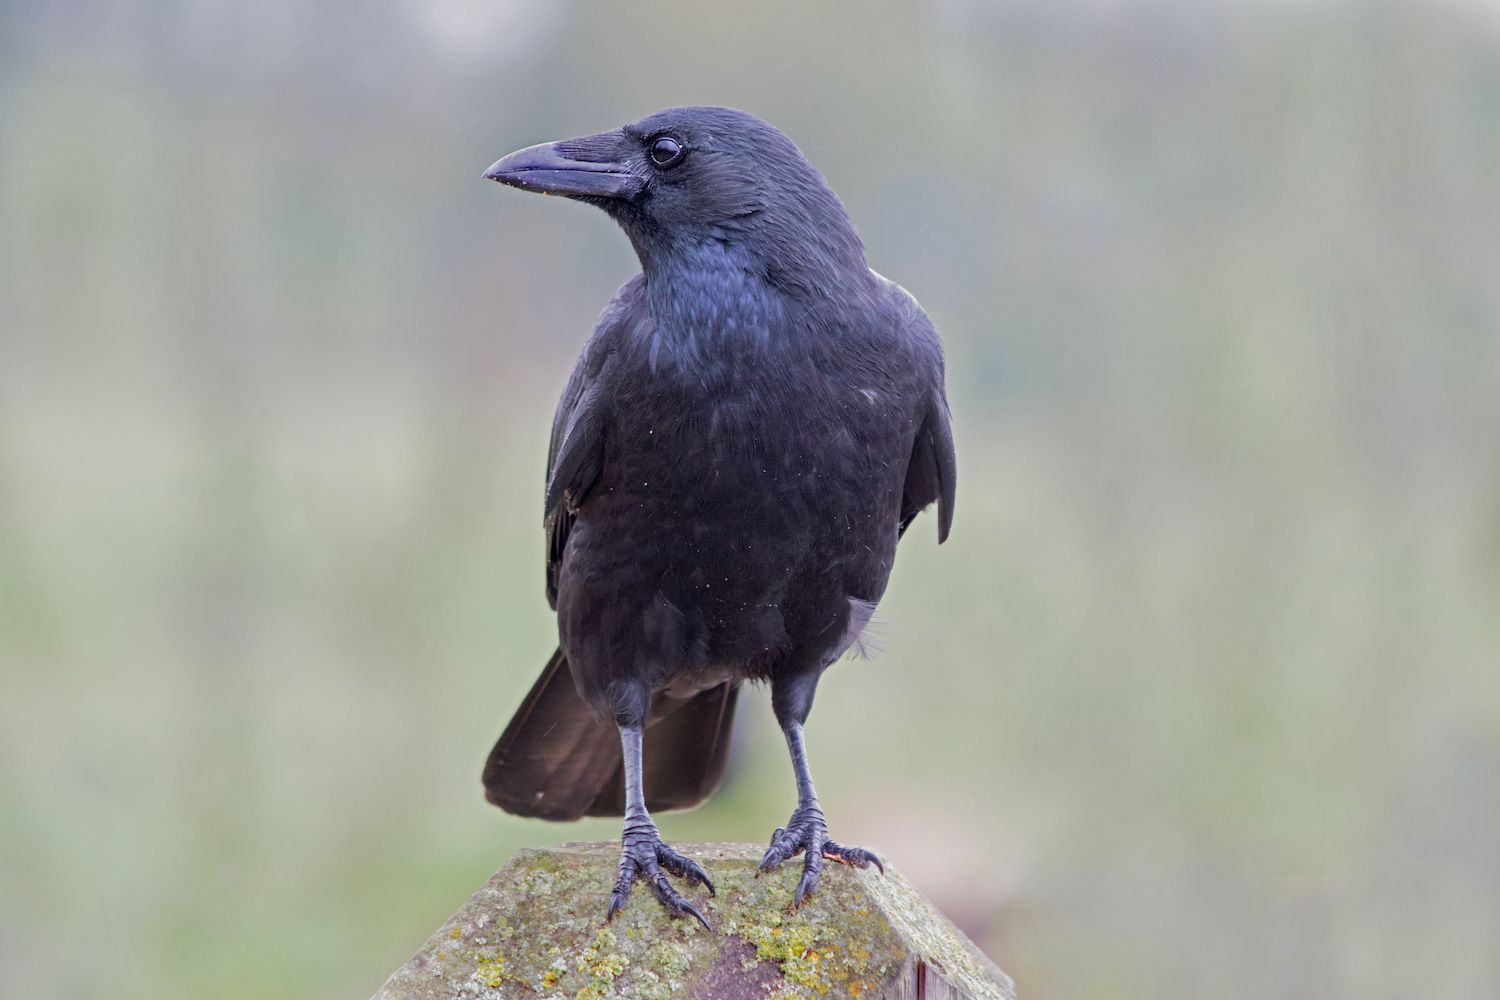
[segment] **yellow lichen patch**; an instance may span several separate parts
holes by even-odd
[[[815,948],[818,932],[810,922],[795,922],[788,926],[783,926],[779,914],[773,914],[767,925],[751,925],[742,931],[750,942],[755,945],[758,959],[779,963],[784,978],[798,985],[826,993],[830,985],[818,969],[820,958]]]
[[[691,965],[688,955],[678,946],[670,942],[662,942],[649,949],[646,955],[647,962],[656,971],[670,980],[680,977],[688,971]]]
[[[595,935],[591,945],[582,954],[576,964],[577,969],[588,972],[596,987],[607,989],[613,982],[630,964],[629,959],[615,950],[618,943],[614,934],[607,928],[601,928]]]
[[[496,956],[491,958],[481,958],[476,967],[476,975],[482,983],[491,988],[497,988],[501,986],[505,978],[505,961],[503,957]]]
[[[462,929],[458,926],[454,926],[449,933],[449,938],[456,940],[462,938]]]

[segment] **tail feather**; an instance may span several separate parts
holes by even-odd
[[[585,814],[601,786],[620,769],[621,755],[616,727],[598,719],[578,695],[565,659],[560,650],[553,655],[489,755],[482,775],[488,801],[510,813],[553,820],[572,820]]]
[[[733,716],[739,685],[729,681],[681,700],[658,694],[653,700],[651,717],[643,742],[643,782],[648,810],[654,812],[692,808],[707,799],[722,781],[727,765]],[[618,816],[624,813],[623,767],[622,763],[587,812],[593,816]]]
[[[579,695],[561,650],[554,654],[489,755],[482,775],[488,801],[515,815],[563,821],[585,817],[623,814],[623,771],[618,730],[612,722],[599,719]],[[684,699],[658,694],[653,701],[644,748],[643,780],[649,810],[686,809],[706,799],[722,780],[726,765],[738,684],[727,682]]]

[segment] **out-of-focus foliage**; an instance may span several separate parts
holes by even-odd
[[[887,652],[829,674],[808,737],[836,834],[886,851],[1038,998],[1478,997],[1500,992],[1500,21],[1484,4],[1267,2],[708,4],[218,1],[4,5],[0,20],[0,995],[19,998],[362,997],[516,847],[617,834],[609,822],[562,828],[515,821],[482,804],[477,778],[484,752],[552,648],[541,574],[540,479],[550,409],[595,313],[636,262],[602,213],[485,184],[478,175],[499,154],[535,141],[605,128],[673,103],[735,103],[782,125],[827,174],[863,231],[872,264],[919,295],[946,336],[962,475],[955,535],[939,550],[930,519],[913,528],[884,605]],[[788,765],[761,696],[745,704],[733,783],[708,808],[661,822],[669,838],[762,840],[792,806]]]

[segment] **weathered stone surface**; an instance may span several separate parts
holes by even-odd
[[[606,926],[603,916],[618,861],[618,844],[568,844],[556,849],[522,851],[496,873],[377,993],[375,1000],[500,1000],[506,998],[685,1000],[712,998],[836,997],[1015,1000],[1012,982],[897,872],[860,871],[829,862],[817,893],[795,914],[790,905],[801,864],[794,862],[759,878],[753,877],[762,849],[751,845],[676,844],[707,869],[719,892],[712,899],[702,887],[683,889],[714,925],[711,933],[690,919],[670,919],[643,884],[637,885],[626,910]]]

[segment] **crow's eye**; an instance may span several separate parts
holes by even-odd
[[[654,165],[663,169],[672,167],[681,162],[685,154],[685,148],[679,141],[670,136],[660,136],[651,143],[649,154]]]

